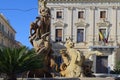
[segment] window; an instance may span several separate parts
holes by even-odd
[[[56,29],[56,42],[58,42],[62,41],[62,29]]]
[[[2,32],[4,32],[4,25],[2,25]]]
[[[15,35],[13,35],[13,41],[15,39]]]
[[[106,18],[106,11],[100,11],[100,18]]]
[[[8,37],[9,35],[9,30],[8,32]]]
[[[104,41],[106,37],[106,29],[99,29],[99,41]]]
[[[84,29],[77,29],[77,42],[83,42],[84,40]]]
[[[62,18],[62,11],[57,11],[56,14],[56,18]]]
[[[0,25],[0,31],[2,27],[2,26],[1,22]]]
[[[79,11],[78,14],[78,18],[79,18],[83,19],[84,17],[84,11]]]

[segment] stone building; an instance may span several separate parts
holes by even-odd
[[[16,42],[15,37],[16,32],[12,27],[9,22],[2,13],[1,15],[0,13],[0,47],[14,47],[12,48],[18,47],[18,43]]]
[[[104,53],[104,55],[102,56],[95,56],[95,55],[91,57],[91,60],[93,60],[93,71],[96,73],[107,73],[110,71],[108,70],[113,70],[117,61],[120,60],[120,47],[119,49],[120,41],[120,0],[47,0],[48,2],[47,6],[51,9],[51,41],[53,44],[53,48],[56,54],[58,55],[60,49],[64,48],[64,43],[66,40],[66,38],[71,37],[73,41],[75,44],[75,48],[78,49],[85,54],[86,54],[90,51],[88,50],[98,50]],[[40,7],[40,0],[39,2],[39,9]]]

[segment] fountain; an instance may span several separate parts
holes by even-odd
[[[62,64],[61,64],[59,69],[58,66],[55,61],[54,58],[53,53],[55,52],[52,50],[52,46],[50,42],[50,24],[51,16],[50,9],[45,5],[47,4],[46,0],[41,0],[40,17],[36,17],[36,21],[31,23],[30,28],[30,34],[29,38],[30,42],[34,48],[36,52],[37,55],[38,53],[38,56],[44,55],[45,56],[44,61],[44,68],[41,69],[37,69],[29,72],[29,76],[27,77],[33,77],[42,78],[47,77],[51,78],[55,78],[55,72],[58,72],[60,74],[59,76],[57,75],[59,78],[60,79],[62,78],[62,80],[67,78],[71,78],[73,79],[72,80],[78,80],[73,78],[89,77],[96,77],[93,74],[92,70],[91,70],[93,62],[88,58],[92,55],[104,55],[101,52],[97,51],[91,51],[85,55],[83,55],[80,51],[75,49],[74,46],[74,44],[70,38],[66,39],[65,45],[66,49],[61,49],[60,52],[61,55],[63,60]],[[60,77],[61,75],[62,77]]]

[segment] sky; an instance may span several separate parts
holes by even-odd
[[[30,33],[29,34],[30,27],[30,23],[34,21],[35,21],[35,19],[38,15],[38,0],[1,0],[0,3],[0,13],[1,13],[9,20],[10,24],[14,29],[17,33],[16,34],[16,40],[20,42],[24,45],[30,48],[32,48],[32,45],[30,43],[28,38]]]

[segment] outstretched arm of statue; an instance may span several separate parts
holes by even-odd
[[[85,55],[85,59],[89,59],[90,56],[96,54],[94,55],[99,55],[99,56],[104,54],[102,53],[100,53],[102,52],[95,50],[97,51],[90,51]]]
[[[36,22],[32,22],[30,26],[30,36],[32,36],[36,34],[38,28],[37,21],[39,21],[39,18]]]
[[[33,31],[33,25],[31,23],[30,30],[30,37],[33,36],[32,29]]]
[[[30,28],[30,36],[32,36],[36,33],[36,29]],[[34,33],[33,31],[34,29]]]
[[[37,25],[41,18],[40,17],[36,17],[35,25],[36,24]]]
[[[30,36],[32,36],[32,29],[30,29]]]

